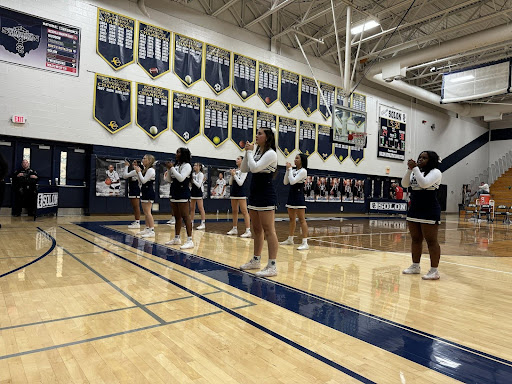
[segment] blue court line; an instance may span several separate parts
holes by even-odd
[[[253,275],[223,264],[175,249],[171,249],[156,243],[151,243],[151,252],[154,256],[159,257],[220,281],[268,301],[334,329],[433,370],[467,383],[510,383],[512,375],[512,362],[422,331],[323,298],[268,279],[259,279]],[[86,222],[77,224],[95,233],[112,239],[123,244],[130,246],[132,237],[102,226],[103,222]]]
[[[149,269],[116,253],[98,245],[91,241],[61,226],[60,228],[73,235],[95,246],[100,248],[141,269],[152,274],[173,285],[193,295],[235,317],[274,337],[275,338],[324,363],[364,383],[373,384],[374,382],[343,366],[299,344],[244,316],[204,296]]]
[[[49,250],[48,250],[42,255],[38,257],[30,262],[23,265],[15,269],[0,275],[0,279],[1,278],[29,266],[45,257],[53,251],[56,245],[56,242],[54,238],[46,233],[46,232],[39,227],[37,227],[38,231],[39,231],[45,234],[49,237],[52,242],[52,244]]]

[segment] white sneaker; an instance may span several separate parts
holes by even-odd
[[[172,240],[166,242],[165,245],[181,245],[181,239],[179,238],[175,238],[171,239]]]
[[[242,238],[251,238],[252,234],[250,230],[251,229],[247,229],[245,233],[240,236]]]
[[[202,223],[197,227],[195,228],[198,230],[203,230],[205,229],[205,225],[206,224]]]
[[[233,235],[237,236],[238,234],[238,229],[234,227],[229,231],[228,230],[227,235]]]
[[[261,267],[261,265],[260,260],[255,260],[257,259],[252,258],[249,262],[242,265],[240,267],[241,270],[260,269]]]
[[[279,243],[281,245],[294,245],[293,239],[287,238],[286,240]]]
[[[155,233],[154,230],[148,230],[148,231],[140,236],[143,238],[153,238],[155,237]]]
[[[261,277],[269,277],[276,276],[277,274],[277,267],[274,265],[271,266],[267,265],[264,269],[260,271],[255,273],[256,276]]]
[[[309,247],[308,243],[303,243],[296,249],[299,250],[308,250],[309,248]]]
[[[194,244],[192,240],[188,240],[179,248],[182,249],[187,249],[194,248]]]
[[[128,226],[129,229],[140,229],[140,223],[133,221],[135,222],[133,222],[129,225]]]
[[[138,236],[145,234],[148,230],[149,232],[149,228],[145,228],[145,229],[136,233],[136,235],[140,235]]]
[[[176,222],[174,216],[171,220],[167,221],[167,223],[165,224],[172,226],[173,224],[174,226]]]
[[[440,279],[440,275],[438,271],[437,270],[435,271],[430,270],[427,274],[422,276],[422,279],[425,280],[436,280]]]
[[[411,266],[401,272],[404,274],[420,274],[421,270],[422,269],[418,266],[415,266],[413,263]]]

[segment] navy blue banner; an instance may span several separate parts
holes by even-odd
[[[354,149],[357,147],[351,147],[350,150],[350,157],[355,164],[358,165],[364,158],[364,149],[358,150]]]
[[[305,113],[309,116],[313,113],[318,109],[318,89],[315,82],[312,78],[301,76],[301,93],[300,102],[301,106]]]
[[[200,134],[201,103],[201,99],[200,97],[184,93],[173,91],[172,125],[172,130],[186,143],[187,143]]]
[[[329,84],[320,82],[320,89],[323,95],[323,98],[320,94],[319,101],[319,110],[322,115],[326,120],[330,118],[332,110],[332,106],[335,100],[335,87]],[[327,107],[324,101],[324,98],[327,103]]]
[[[267,112],[260,111],[256,111],[256,131],[261,128],[267,128],[271,129],[275,132],[276,132],[277,126],[277,115],[272,114]]]
[[[334,152],[335,156],[340,163],[341,163],[348,157],[349,151],[349,146],[338,143],[334,143]]]
[[[174,68],[174,72],[185,86],[189,87],[202,79],[202,75],[203,47],[204,43],[198,40],[174,33]]]
[[[131,124],[131,82],[127,80],[117,78],[104,75],[96,74],[95,79],[94,110],[94,117],[96,121],[111,133],[116,133]]]
[[[164,88],[154,86],[140,83],[137,83],[137,99],[136,122],[137,125],[144,130],[144,132],[154,139],[169,129],[169,110],[168,106],[169,98],[169,90]]]
[[[55,185],[38,185],[37,190],[36,204],[36,208],[35,217],[40,217],[38,216],[53,214],[57,215],[58,209],[59,192],[59,188]]]
[[[256,67],[257,63],[254,59],[241,55],[235,53],[233,63],[233,88],[240,98],[245,101],[256,93]]]
[[[135,19],[100,8],[98,8],[97,35],[97,52],[114,70],[118,70],[134,62],[134,43]]]
[[[279,117],[278,126],[278,138],[277,147],[285,157],[288,157],[296,148],[297,120],[293,118]]]
[[[231,139],[237,146],[241,151],[245,150],[245,145],[247,141],[252,142],[254,137],[254,110],[233,105],[231,109]]]
[[[279,68],[275,66],[267,64],[262,62],[258,62],[258,94],[261,99],[265,104],[268,107],[278,100],[278,95]]]
[[[331,131],[330,133],[331,128],[330,126],[322,125],[318,124],[317,147],[317,151],[324,162],[332,155],[333,151],[331,136]]]
[[[216,94],[220,94],[221,93],[230,87],[231,56],[231,52],[207,43],[206,44],[205,67],[205,81]]]
[[[138,49],[137,62],[151,78],[155,79],[170,71],[170,55],[169,57],[172,32],[159,27],[158,27],[138,21],[138,31],[139,35],[138,42]]]
[[[299,121],[299,148],[300,152],[308,156],[308,157],[312,155],[315,151],[316,143],[315,144],[316,138],[316,124],[314,123],[303,121]]]
[[[289,112],[298,106],[299,100],[299,89],[300,75],[289,71],[281,70],[281,83],[280,98],[281,102]]]
[[[229,130],[228,126],[229,122],[229,104],[218,101],[217,100],[205,99],[204,111],[204,136],[216,147],[222,145],[228,138]]]
[[[351,97],[350,103],[350,107],[357,110],[361,111],[366,112],[366,95],[359,94],[354,92]],[[359,150],[354,147],[350,147],[350,156],[353,162],[357,165],[364,159],[364,148]],[[366,123],[363,116],[352,115],[352,120],[357,124],[355,125],[360,126],[364,123]],[[366,141],[365,146],[366,148]]]
[[[340,105],[344,105],[343,94],[343,89],[339,87],[336,87],[336,104]]]

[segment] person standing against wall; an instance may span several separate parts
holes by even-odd
[[[36,171],[30,168],[30,162],[26,159],[24,159],[21,164],[21,168],[14,171],[13,176],[13,180],[14,202],[12,212],[12,216],[20,216],[23,207],[27,207],[29,216],[34,216],[36,208],[36,200],[38,176]]]
[[[152,214],[152,205],[155,199],[154,181],[156,172],[153,166],[155,162],[155,158],[153,155],[147,154],[142,159],[143,170],[138,166],[133,167],[137,173],[141,187],[141,201],[145,219],[146,228],[137,234],[144,238],[155,238],[154,225],[154,220]]]
[[[195,163],[193,169],[191,189],[191,199],[190,203],[191,221],[192,227],[194,224],[194,220],[196,203],[201,216],[201,224],[195,229],[201,230],[205,230],[205,214],[203,198],[204,186],[204,174],[202,171],[203,167],[201,163]]]
[[[141,192],[138,175],[135,169],[136,166],[139,166],[138,162],[135,159],[132,163],[133,170],[129,171],[129,167],[130,163],[125,159],[125,166],[123,174],[123,178],[128,180],[128,197],[132,206],[134,213],[135,221],[130,224],[127,228],[134,229],[140,229],[140,200]]]
[[[230,196],[233,215],[233,228],[227,232],[227,235],[238,235],[238,230],[237,226],[238,220],[238,212],[240,211],[244,217],[246,231],[239,237],[246,238],[250,238],[252,234],[250,228],[250,218],[247,207],[247,194],[245,182],[248,174],[246,172],[242,172],[240,168],[244,157],[239,155],[236,160],[237,169],[230,169],[231,177],[229,181],[231,188]]]

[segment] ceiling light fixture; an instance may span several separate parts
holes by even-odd
[[[367,22],[363,23],[351,28],[351,33],[352,35],[356,35],[364,31],[367,31],[374,28],[381,25],[380,24],[380,23],[375,20],[368,20]]]

